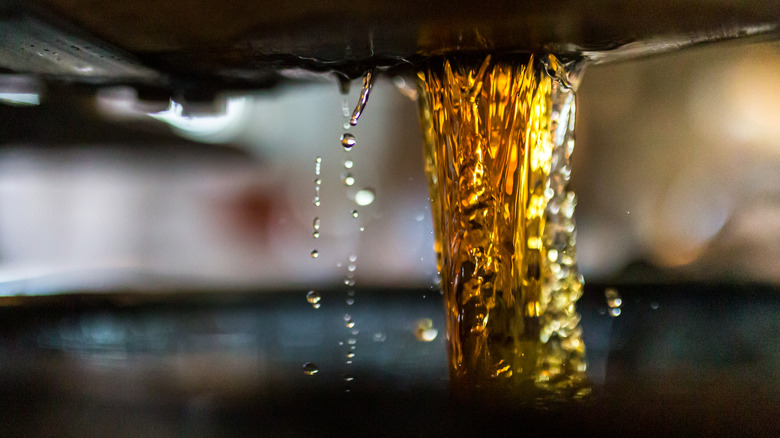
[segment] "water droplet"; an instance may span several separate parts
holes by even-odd
[[[364,75],[362,83],[363,85],[361,91],[360,97],[357,105],[354,110],[350,119],[349,124],[355,126],[357,123],[365,108],[368,101],[371,89],[373,85],[374,73],[373,71],[369,70]]]
[[[365,227],[361,226],[359,229],[360,232],[363,232],[365,229]]]
[[[319,186],[320,184],[321,186],[321,182],[322,182],[320,178],[315,178],[314,183]]]
[[[343,133],[340,139],[342,145],[344,149],[348,151],[352,149],[356,143],[356,139],[355,139],[354,135],[353,135],[349,133]]]
[[[371,188],[365,188],[358,191],[355,195],[355,202],[360,206],[365,206],[369,205],[373,203],[375,198],[375,190]]]
[[[312,258],[317,258],[319,255],[318,250],[314,249],[315,250],[312,250],[310,254]]]
[[[320,206],[320,201],[319,197],[315,197],[314,201],[313,202],[315,206]]]
[[[303,364],[303,372],[308,375],[313,375],[317,374],[319,370],[318,369],[317,365],[311,362],[308,362]]]
[[[318,217],[314,217],[313,221],[313,225],[314,229],[318,230],[320,227],[320,218]]]
[[[319,231],[315,230],[316,231],[313,231],[312,235],[315,239],[319,238]]]
[[[316,156],[315,159],[315,164],[321,164],[322,160],[323,159],[319,156]]]
[[[319,302],[321,300],[321,296],[317,291],[311,290],[307,293],[306,297],[307,301],[311,304],[315,304]]]
[[[346,173],[342,175],[342,178],[343,182],[346,186],[350,186],[354,185],[355,181],[354,177],[349,173]]]
[[[357,218],[358,216],[358,211],[356,210],[352,210],[351,214],[353,218]]]
[[[419,341],[426,342],[430,342],[436,339],[438,334],[438,330],[433,327],[433,321],[429,318],[423,318],[418,321],[416,325],[415,336]]]
[[[344,168],[347,169],[351,169],[353,167],[354,163],[350,160],[346,160],[345,162],[344,160]]]
[[[610,308],[619,308],[622,304],[622,299],[619,294],[617,290],[613,288],[607,288],[604,293],[607,303]]]

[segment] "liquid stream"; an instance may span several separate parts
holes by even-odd
[[[445,58],[433,58],[418,74],[420,116],[425,138],[425,155],[434,223],[435,245],[446,305],[450,371],[454,385],[463,388],[488,386],[527,391],[531,397],[581,397],[589,392],[586,376],[585,348],[575,304],[582,292],[583,280],[576,266],[574,209],[577,197],[566,189],[570,173],[569,159],[574,145],[575,95],[564,65],[551,55],[539,60],[532,57],[495,60],[489,55],[481,59],[451,55]]]

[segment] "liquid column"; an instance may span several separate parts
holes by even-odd
[[[586,377],[585,348],[574,302],[581,296],[583,280],[576,268],[574,215],[575,196],[566,190],[569,177],[569,159],[573,146],[575,98],[557,59],[549,55],[543,62],[527,57],[495,61],[489,56],[483,59],[464,56],[432,59],[418,75],[420,117],[426,142],[425,154],[436,240],[435,246],[446,304],[450,370],[453,383],[459,388],[482,387],[509,388],[528,397],[581,397],[589,391]]]

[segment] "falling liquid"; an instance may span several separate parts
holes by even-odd
[[[356,142],[355,136],[349,133],[345,133],[341,136],[340,140],[343,147],[346,151],[349,151],[355,146]]]
[[[365,188],[358,191],[355,195],[355,203],[360,206],[366,206],[372,204],[375,198],[375,190],[371,188]]]
[[[311,304],[315,304],[319,303],[321,299],[321,296],[317,291],[311,290],[307,293],[306,297],[307,301]]]
[[[370,92],[373,85],[374,76],[374,72],[369,70],[364,75],[363,79],[363,83],[359,100],[357,105],[354,110],[350,119],[349,124],[353,126],[357,125],[358,120],[362,114],[365,108],[368,101]]]
[[[575,101],[571,83],[563,83],[560,63],[551,55],[541,64],[532,57],[496,61],[489,56],[479,61],[467,57],[430,60],[427,67],[419,73],[420,117],[425,137],[426,171],[429,183],[437,258],[446,305],[451,378],[462,387],[487,386],[517,388],[533,396],[538,393],[568,397],[580,394],[587,385],[584,343],[574,302],[581,296],[583,282],[575,262],[574,194],[566,190],[570,172],[569,159],[573,147]],[[557,68],[555,77],[546,73]]]
[[[303,370],[304,374],[312,376],[318,373],[319,371],[317,365],[311,362],[308,362],[303,364]]]

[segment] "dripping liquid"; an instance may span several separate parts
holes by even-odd
[[[588,393],[584,345],[575,303],[582,293],[583,282],[576,265],[573,210],[577,199],[566,188],[569,177],[569,157],[572,151],[575,103],[570,85],[548,73],[550,66],[562,68],[555,58],[548,55],[544,63],[531,56],[501,60],[454,55],[431,59],[418,75],[420,116],[425,138],[425,155],[434,223],[435,245],[446,304],[450,375],[456,388],[507,388],[535,399],[539,397],[578,398]]]

